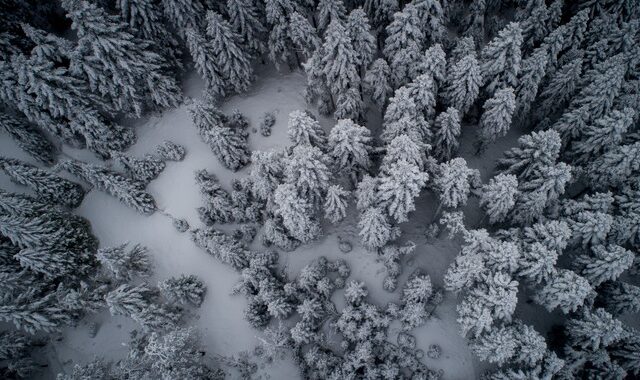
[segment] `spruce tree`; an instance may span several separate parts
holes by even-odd
[[[517,179],[514,175],[506,174],[499,174],[490,179],[489,183],[483,186],[481,190],[480,201],[479,203],[489,217],[490,224],[498,223],[504,221],[509,213],[514,207],[518,193],[518,183]]]
[[[356,88],[352,87],[341,93],[340,93],[335,103],[335,109],[334,117],[337,119],[351,119],[358,120],[362,119],[362,115],[364,114],[364,106],[360,91]]]
[[[337,223],[344,219],[346,215],[347,199],[349,193],[339,185],[331,185],[327,190],[324,205],[324,211],[325,217],[333,223]]]
[[[519,261],[519,268],[517,274],[532,284],[540,284],[549,281],[557,272],[555,267],[559,253],[547,247],[543,244],[539,242],[534,242],[529,244],[524,245],[522,251],[522,256]]]
[[[321,60],[324,74],[326,78],[326,82],[334,97],[344,93],[350,88],[357,88],[360,84],[360,77],[358,71],[358,55],[345,27],[338,21],[334,19],[329,26],[325,34],[322,49],[322,56]]]
[[[207,23],[206,32],[210,40],[211,48],[217,53],[212,57],[214,66],[218,68],[219,72],[222,76],[227,88],[238,93],[246,91],[253,77],[253,73],[249,58],[245,52],[241,49],[239,36],[234,32],[228,22],[222,18],[222,16],[213,11],[208,11],[206,17]]]
[[[440,202],[447,207],[456,208],[461,205],[465,205],[471,188],[471,184],[479,177],[478,171],[473,169],[468,168],[466,161],[462,158],[458,157],[453,159],[446,163],[441,164],[437,175],[434,179],[434,185],[437,189]]]
[[[165,162],[157,159],[152,156],[148,155],[143,158],[139,158],[121,153],[114,153],[112,155],[117,163],[124,168],[124,171],[133,179],[146,184],[157,178],[161,172],[165,169],[166,165]]]
[[[588,125],[582,133],[582,138],[571,145],[571,154],[578,163],[585,163],[594,161],[605,152],[615,148],[622,143],[625,135],[633,123],[635,112],[632,108],[625,108],[621,110],[613,110],[609,114],[598,119],[592,124]]]
[[[318,12],[317,19],[318,30],[326,30],[330,23],[335,22],[341,23],[345,19],[346,11],[342,0],[320,0],[317,7]]]
[[[233,207],[234,209],[233,201],[229,193],[221,187],[216,177],[205,170],[200,170],[195,173],[196,182],[205,202],[204,206],[197,209],[200,219],[207,225],[212,225],[216,223],[229,223],[234,221]]]
[[[393,165],[400,160],[403,160],[418,167],[419,169],[424,171],[427,162],[426,153],[430,147],[418,141],[414,141],[406,135],[399,135],[392,140],[386,147],[386,151],[379,172],[387,174]]]
[[[151,270],[151,262],[148,256],[148,251],[146,247],[137,244],[130,248],[128,248],[126,243],[121,245],[112,247],[102,248],[98,250],[96,256],[100,262],[116,280],[121,280],[128,281],[137,276],[145,276],[149,274]]]
[[[56,148],[40,130],[34,127],[27,121],[20,118],[14,117],[0,111],[0,129],[5,131],[22,150],[38,161],[46,165],[52,165],[55,161]]]
[[[392,227],[388,221],[386,214],[381,208],[375,207],[369,207],[361,214],[358,226],[360,230],[359,234],[363,245],[368,249],[375,250],[384,246],[392,237]]]
[[[371,21],[372,26],[376,29],[382,29],[386,27],[393,18],[395,12],[399,11],[399,5],[397,0],[365,0],[364,5],[364,9],[367,13]]]
[[[599,290],[597,302],[601,303],[607,311],[613,315],[618,315],[628,313],[636,313],[640,312],[640,287],[623,281],[612,281],[603,283]]]
[[[259,199],[266,199],[270,197],[275,189],[282,180],[284,168],[283,163],[283,156],[281,152],[273,151],[262,152],[260,151],[253,151],[251,158],[252,163],[251,167],[252,191]]]
[[[174,304],[189,304],[198,307],[202,304],[206,291],[206,287],[203,282],[203,281],[194,275],[184,275],[184,274],[178,277],[172,277],[159,283],[158,287],[162,295]]]
[[[467,55],[451,66],[447,74],[447,84],[444,90],[444,96],[448,105],[457,109],[463,115],[468,112],[471,107],[478,97],[483,80],[481,70],[477,59],[474,54]]]
[[[546,72],[548,53],[542,49],[536,49],[530,56],[522,61],[522,67],[518,81],[518,86],[515,90],[516,94],[517,112],[520,116],[521,121],[530,111],[539,89]]]
[[[587,170],[589,179],[592,185],[596,188],[618,187],[627,183],[631,183],[640,173],[640,141],[632,144],[621,145],[605,153],[590,163]]]
[[[410,92],[410,94],[418,109],[424,116],[425,120],[432,121],[435,115],[437,88],[435,81],[430,73],[426,73],[420,75],[406,86]]]
[[[441,160],[448,160],[452,158],[457,151],[459,143],[458,138],[461,132],[461,122],[460,113],[455,107],[448,107],[446,111],[441,112],[435,119],[435,123],[433,141],[432,146],[433,144],[434,155]]]
[[[248,48],[249,52],[254,56],[259,56],[266,50],[265,37],[267,29],[264,23],[262,14],[256,3],[252,0],[227,0],[226,5],[227,13],[229,17],[229,22],[234,32],[238,35],[240,43]]]
[[[383,51],[391,69],[392,82],[396,88],[408,83],[415,77],[418,70],[425,38],[421,27],[422,21],[419,17],[418,11],[413,4],[407,4],[401,11],[394,14],[393,20],[386,28],[386,38]]]
[[[568,103],[576,90],[580,78],[582,73],[583,59],[579,57],[566,63],[551,74],[549,79],[542,88],[538,97],[541,108],[536,116],[540,118],[551,115],[556,112]]]
[[[440,1],[436,0],[415,0],[411,3],[415,5],[420,21],[421,19],[421,28],[426,31],[425,38],[431,44],[439,42],[445,37],[446,31],[445,23],[446,19],[445,11]]]
[[[247,148],[247,137],[245,131],[234,129],[226,125],[228,121],[227,117],[223,114],[213,105],[198,100],[191,105],[188,110],[195,125],[203,141],[209,145],[213,152],[223,165],[229,169],[235,171],[245,166],[249,160],[249,152]]]
[[[367,71],[364,78],[365,91],[370,95],[373,101],[377,106],[382,108],[386,103],[387,98],[392,94],[392,88],[390,82],[391,81],[390,74],[391,76],[390,69],[384,58],[377,58],[371,65]]]
[[[446,55],[440,43],[433,45],[426,50],[422,58],[418,71],[419,74],[427,74],[431,77],[435,84],[434,92],[437,93],[442,85],[443,85],[446,78],[447,64]]]
[[[534,300],[539,304],[543,306],[549,311],[558,308],[565,314],[577,310],[584,303],[586,298],[592,294],[593,290],[586,279],[569,270],[563,269],[559,269],[543,287],[539,288],[534,296]]]
[[[295,12],[290,16],[289,23],[289,31],[291,39],[298,49],[302,50],[303,56],[308,60],[320,46],[321,42],[316,30],[302,14]]]
[[[427,173],[423,172],[416,166],[403,160],[392,164],[387,174],[381,177],[378,189],[377,197],[381,207],[385,209],[389,216],[399,223],[408,220],[408,213],[415,209],[414,200],[419,194],[429,177]]]
[[[483,106],[483,113],[480,120],[479,143],[479,151],[483,151],[487,146],[498,138],[506,135],[511,125],[512,118],[516,107],[516,101],[514,92],[512,88],[509,87],[496,91],[493,97],[485,102]]]
[[[535,132],[523,136],[518,139],[519,146],[511,149],[504,153],[504,158],[498,161],[498,165],[504,173],[517,175],[519,179],[526,178],[530,178],[535,172],[552,166],[555,162],[559,155],[561,144],[560,136],[556,131],[548,130],[549,131]]]
[[[224,97],[226,93],[226,88],[220,68],[216,64],[214,58],[217,53],[213,48],[212,44],[208,42],[198,29],[188,28],[185,33],[186,35],[186,43],[193,60],[196,70],[202,77],[205,82],[207,93],[220,97]]]
[[[387,108],[384,115],[384,127],[380,137],[387,144],[396,137],[400,135],[404,134],[417,141],[428,142],[431,137],[431,132],[421,110],[418,107],[411,95],[411,91],[405,87],[401,87],[396,91]]]
[[[521,28],[518,23],[511,23],[500,31],[497,36],[488,43],[481,52],[481,72],[485,82],[489,82],[486,88],[492,93],[494,89],[508,86],[514,88],[518,86],[518,75],[520,71],[521,61],[521,49],[522,39]]]
[[[205,7],[202,0],[187,1],[183,0],[160,0],[161,6],[167,19],[171,22],[175,29],[179,32],[182,37],[186,36],[189,30],[199,30],[203,25],[205,13]]]
[[[591,247],[591,255],[585,254],[581,255],[576,258],[575,264],[578,269],[578,273],[589,281],[594,287],[599,285],[606,281],[616,280],[623,272],[631,267],[633,263],[635,255],[630,251],[622,247],[611,244],[606,246],[602,245],[598,245]]]
[[[203,249],[209,254],[215,257],[223,263],[232,266],[235,270],[240,270],[248,266],[250,253],[245,246],[238,241],[223,233],[214,229],[196,229],[191,231],[191,238],[197,246]]]
[[[303,145],[299,145],[294,147],[291,155],[287,158],[284,171],[285,182],[294,186],[300,196],[313,205],[319,204],[322,198],[322,196],[329,186],[329,180],[332,176],[329,167],[328,157],[317,148],[313,146]]]
[[[577,348],[588,351],[595,351],[601,348],[604,348],[620,340],[625,334],[624,328],[622,323],[614,318],[603,309],[596,309],[592,310],[585,310],[579,317],[570,319],[567,323],[566,328],[566,332],[568,336],[568,343]]]
[[[105,300],[112,315],[122,315],[131,318],[141,324],[145,331],[170,328],[176,325],[180,319],[180,315],[164,305],[157,303],[157,291],[144,284],[134,286],[127,284],[123,284],[106,294]]]
[[[331,129],[328,140],[329,154],[336,168],[341,172],[348,175],[351,179],[354,185],[360,177],[370,169],[371,165],[371,160],[369,155],[371,150],[371,134],[368,128],[359,125],[348,119],[342,119]]]
[[[78,184],[33,166],[17,160],[0,157],[0,168],[15,182],[27,186],[37,194],[42,200],[59,204],[72,208],[78,207],[84,198],[85,192],[83,188]]]
[[[158,159],[166,161],[182,161],[186,154],[186,149],[182,146],[171,141],[167,140],[156,146],[155,150],[155,154]]]
[[[359,70],[361,74],[367,66],[372,62],[377,48],[375,39],[370,30],[371,28],[366,14],[360,7],[351,11],[348,16],[346,22],[346,29],[352,41],[353,47],[357,55]]]
[[[635,329],[628,328],[629,332],[621,340],[609,347],[609,351],[611,358],[623,368],[630,373],[632,373],[637,376],[640,372],[640,356],[637,354],[640,353],[640,333]]]
[[[151,215],[157,210],[157,206],[153,197],[145,191],[144,185],[137,181],[128,178],[118,173],[112,171],[100,165],[86,163],[79,161],[65,161],[60,164],[60,168],[66,170],[72,174],[100,190],[105,192],[113,196],[126,205],[145,215]]]
[[[367,174],[365,174],[361,180],[357,185],[355,192],[356,200],[356,206],[358,210],[362,211],[368,208],[376,205],[377,199],[377,189],[379,181],[378,177],[372,177]]]
[[[300,197],[294,186],[289,184],[282,184],[277,187],[274,194],[274,202],[276,206],[276,211],[282,218],[282,223],[292,237],[303,243],[309,242],[319,236],[321,230],[317,221],[312,218],[312,204],[304,198]]]
[[[312,115],[305,111],[301,111],[297,110],[290,113],[288,123],[288,135],[289,139],[295,146],[300,145],[309,145],[317,147],[324,150],[327,142],[326,132],[322,128],[320,124]]]

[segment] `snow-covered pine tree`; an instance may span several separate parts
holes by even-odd
[[[313,205],[319,205],[325,192],[329,186],[329,181],[332,176],[330,169],[329,171],[330,163],[328,157],[315,146],[305,145],[299,145],[294,147],[291,155],[286,158],[284,173],[286,183],[293,185],[299,195]]]
[[[417,76],[425,38],[418,12],[415,5],[411,3],[405,6],[400,12],[396,12],[393,16],[393,21],[386,28],[386,38],[383,51],[391,69],[391,78],[395,88],[399,87],[408,83]]]
[[[108,307],[112,315],[121,315],[129,317],[141,324],[146,331],[164,329],[169,328],[176,325],[180,318],[180,314],[157,302],[157,290],[151,288],[144,283],[136,286],[127,284],[123,284],[108,293],[105,298]]]
[[[362,244],[368,249],[375,250],[384,246],[393,236],[392,226],[391,226],[383,209],[376,207],[369,207],[361,214],[358,226],[360,230],[359,235],[360,235]]]
[[[498,223],[504,221],[509,213],[514,207],[518,193],[518,183],[517,179],[514,175],[506,174],[499,174],[490,179],[489,183],[483,186],[481,190],[480,200],[479,204],[485,211],[489,218],[490,223]]]
[[[152,265],[147,253],[148,251],[146,247],[137,244],[129,249],[126,243],[121,245],[112,247],[102,248],[98,250],[96,255],[101,264],[105,267],[116,280],[128,281],[137,276],[145,276],[150,273]]]
[[[512,118],[516,107],[516,101],[514,92],[512,88],[508,87],[506,88],[497,90],[492,98],[488,99],[483,106],[483,113],[480,120],[479,141],[479,151],[484,151],[486,147],[498,138],[506,135],[511,125]]]
[[[385,209],[388,215],[400,223],[408,220],[408,213],[415,209],[414,200],[417,197],[429,178],[427,173],[420,171],[419,167],[403,160],[391,164],[387,174],[381,177],[377,192],[377,199],[381,207]]]
[[[123,153],[115,152],[111,155],[117,163],[122,166],[127,175],[140,182],[146,184],[157,178],[166,166],[165,162],[157,159],[153,156],[147,155],[143,158],[134,157]]]
[[[298,196],[298,192],[294,186],[290,184],[282,184],[277,187],[274,194],[274,201],[276,208],[276,213],[282,217],[283,224],[292,237],[303,243],[309,242],[319,236],[321,229],[317,221],[313,219],[313,213],[312,204],[308,202],[305,198]]]
[[[265,152],[259,151],[252,152],[251,160],[252,162],[251,168],[252,190],[253,194],[260,199],[266,200],[272,195],[279,183],[282,183],[284,170],[283,161],[283,153],[274,150]]]
[[[339,185],[331,185],[327,190],[324,205],[324,213],[326,218],[335,224],[339,222],[345,218],[349,192],[345,190]]]
[[[591,247],[591,254],[582,254],[577,257],[574,264],[577,268],[580,275],[588,280],[595,287],[606,281],[616,280],[623,272],[631,267],[633,263],[635,255],[630,251],[618,245],[610,244],[608,245],[596,245]]]
[[[474,45],[484,43],[485,37],[485,21],[487,10],[487,0],[478,0],[470,4],[468,14],[463,18],[463,23],[466,27],[464,34],[465,38],[469,38]]]
[[[0,320],[13,323],[17,329],[21,329],[28,333],[33,334],[40,331],[47,333],[58,331],[65,325],[71,324],[72,320],[59,304],[55,293],[49,293],[41,297],[34,288],[30,288],[16,297],[9,303],[0,306]]]
[[[291,39],[298,49],[302,51],[303,56],[308,60],[321,45],[321,41],[316,30],[313,25],[311,25],[307,18],[297,12],[293,12],[289,19],[289,31]]]
[[[252,81],[253,75],[253,70],[249,58],[245,52],[241,49],[240,38],[232,29],[228,22],[223,19],[221,15],[213,11],[208,11],[206,17],[207,22],[206,33],[210,40],[211,47],[216,53],[213,57],[209,57],[222,76],[225,84],[228,89],[238,93],[246,91]]]
[[[457,151],[459,143],[458,138],[461,132],[461,122],[460,113],[455,107],[448,107],[446,111],[441,112],[436,118],[432,145],[434,151],[434,155],[441,160],[448,160],[452,158]]]
[[[581,133],[581,138],[572,144],[570,150],[571,157],[578,163],[585,163],[592,162],[602,155],[603,153],[615,148],[621,144],[627,132],[633,124],[635,115],[635,111],[630,108],[625,108],[621,110],[613,110],[608,114],[596,120],[593,124],[587,125],[586,129]]]
[[[548,131],[534,132],[523,136],[518,139],[519,146],[511,149],[504,153],[504,158],[498,161],[498,165],[504,173],[517,175],[519,179],[529,178],[536,172],[552,166],[556,161],[560,153],[561,141],[560,136],[555,130],[546,130]]]
[[[411,4],[415,5],[419,18],[421,21],[421,27],[425,32],[425,38],[430,45],[441,41],[446,36],[446,29],[445,25],[446,19],[445,10],[440,0],[413,0]]]
[[[534,51],[531,55],[522,61],[522,66],[519,75],[518,86],[515,90],[516,98],[517,113],[520,120],[524,120],[528,115],[538,92],[544,76],[545,76],[548,58],[548,53],[542,47]]]
[[[377,199],[377,187],[380,180],[376,177],[372,177],[366,173],[361,180],[357,185],[355,192],[356,200],[356,206],[358,210],[362,211],[368,208],[376,205]]]
[[[357,55],[359,70],[361,75],[373,60],[377,48],[375,38],[371,33],[371,28],[366,14],[362,8],[356,8],[349,13],[346,22],[346,29],[352,41],[353,47]]]
[[[183,274],[178,277],[172,277],[159,283],[158,287],[162,295],[171,302],[175,304],[189,304],[198,307],[202,304],[206,291],[206,287],[203,281],[194,275],[187,275]]]
[[[344,21],[346,14],[346,10],[342,0],[319,0],[317,7],[318,14],[317,15],[317,25],[319,30],[322,31],[326,30],[330,23],[335,21],[336,22],[341,23]]]
[[[522,255],[518,263],[519,268],[517,274],[531,284],[540,284],[549,281],[557,272],[555,267],[559,253],[539,242],[534,242],[523,245],[522,251]]]
[[[521,28],[518,23],[511,23],[499,32],[497,36],[488,43],[481,52],[481,70],[484,81],[488,82],[487,89],[490,93],[499,88],[507,86],[516,88],[518,84],[518,75],[520,71],[521,61],[522,56],[521,51],[522,37]]]
[[[26,120],[7,114],[4,112],[0,112],[0,129],[5,131],[22,150],[38,161],[46,165],[51,165],[55,162],[56,148],[40,130],[34,127]]]
[[[272,244],[285,251],[292,251],[300,245],[301,242],[290,236],[283,225],[281,217],[277,216],[273,218],[266,218],[264,226],[264,239],[265,243]]]
[[[371,160],[369,156],[371,149],[371,134],[368,128],[359,125],[348,119],[340,119],[334,127],[330,131],[328,140],[329,154],[336,168],[341,172],[348,175],[354,185],[371,167]]]
[[[203,141],[208,144],[218,159],[229,169],[235,171],[246,165],[249,161],[249,152],[247,148],[247,136],[245,131],[235,129],[231,128],[226,125],[228,119],[218,108],[211,104],[196,99],[191,105],[188,110],[195,125]]]
[[[202,77],[205,82],[207,93],[213,95],[220,97],[224,97],[226,93],[226,88],[220,68],[217,67],[214,59],[216,52],[213,48],[212,44],[206,40],[204,36],[199,31],[199,29],[191,28],[187,28],[185,32],[186,36],[186,44],[193,60],[196,70]]]
[[[59,204],[71,208],[77,208],[83,200],[85,193],[84,189],[80,185],[32,165],[13,159],[4,158],[0,157],[0,169],[4,171],[12,181],[27,186],[37,194],[42,200]]]
[[[621,339],[625,334],[623,323],[613,317],[603,309],[594,309],[592,310],[584,310],[579,317],[569,319],[566,326],[566,331],[568,339],[567,343],[574,347],[587,351],[595,351],[601,348],[605,348]]]
[[[380,169],[380,173],[388,174],[389,171],[393,165],[400,160],[403,160],[418,167],[421,171],[425,170],[427,160],[426,155],[430,148],[430,146],[414,140],[403,134],[396,137],[386,145],[386,151]]]
[[[540,119],[551,115],[559,110],[567,104],[575,92],[582,73],[583,60],[582,57],[577,57],[563,65],[554,72],[553,72],[540,91],[538,97],[538,101],[540,108],[535,115]]]
[[[121,202],[128,206],[145,215],[151,215],[157,210],[157,206],[153,197],[145,191],[144,185],[137,181],[128,178],[101,165],[86,163],[74,160],[74,161],[69,160],[59,164],[60,169],[66,170],[73,175],[79,178],[100,190],[105,192],[115,197]]]
[[[534,296],[534,300],[539,304],[543,306],[549,311],[558,308],[565,314],[577,310],[594,291],[586,279],[569,270],[563,269],[559,269],[550,279],[548,282],[538,289]]]
[[[425,52],[419,65],[418,72],[420,74],[427,74],[431,77],[435,84],[434,93],[438,93],[446,79],[447,65],[446,54],[442,48],[441,44],[437,43],[429,47]]]
[[[421,110],[417,106],[411,95],[411,91],[406,87],[401,87],[395,91],[395,95],[391,98],[384,115],[384,128],[380,137],[386,144],[399,135],[404,134],[417,141],[426,142],[430,140],[431,136],[431,132]]]
[[[251,0],[227,0],[226,4],[226,8],[229,18],[229,22],[234,32],[238,35],[240,43],[248,48],[248,52],[257,57],[266,51],[265,37],[267,32],[266,26],[264,25],[263,16],[255,1]]]
[[[394,13],[399,10],[399,5],[397,0],[365,0],[364,5],[364,9],[367,13],[371,22],[372,26],[376,29],[380,30],[385,28],[393,18]]]
[[[379,58],[374,61],[366,72],[364,79],[365,90],[371,97],[374,103],[379,107],[383,108],[386,104],[387,98],[393,94],[390,82],[391,80],[390,74],[391,75],[389,66],[384,58]]]
[[[75,75],[81,76],[88,81],[91,89],[100,93],[103,98],[109,101],[116,112],[120,111],[139,116],[143,109],[147,95],[155,105],[161,107],[174,107],[182,100],[182,93],[176,79],[165,73],[168,63],[164,57],[154,51],[149,41],[137,38],[130,33],[127,25],[116,16],[109,15],[104,9],[85,1],[75,0],[65,0],[61,3],[72,23],[72,27],[77,33],[78,45],[71,58],[70,71]]]
[[[640,142],[636,142],[632,144],[621,145],[605,153],[589,164],[588,169],[588,176],[591,184],[596,188],[618,187],[630,184],[640,175]]]
[[[354,87],[351,87],[344,92],[338,95],[335,105],[336,110],[333,116],[337,119],[351,119],[358,120],[362,119],[362,115],[364,114],[364,106],[359,89]]]
[[[166,161],[182,161],[186,154],[186,149],[182,146],[171,141],[167,140],[156,146],[155,150],[155,154],[158,159]]]
[[[325,132],[322,128],[320,124],[309,112],[297,110],[290,113],[287,126],[289,139],[293,144],[294,146],[301,145],[309,145],[317,147],[321,149],[326,149],[327,137]]]
[[[417,107],[424,116],[425,120],[429,121],[433,121],[435,114],[437,87],[431,73],[426,73],[420,75],[406,86],[410,92],[410,94]]]
[[[204,26],[205,6],[201,0],[186,1],[182,0],[160,0],[161,7],[164,12],[166,18],[180,34],[184,38],[187,34],[189,29],[198,30]]]
[[[195,178],[205,202],[204,206],[197,209],[200,218],[202,222],[209,226],[218,223],[229,223],[234,221],[234,208],[233,201],[229,193],[223,189],[214,175],[204,170],[198,170],[195,174]]]
[[[225,264],[232,266],[235,270],[240,270],[248,266],[250,252],[244,245],[231,237],[210,227],[209,229],[196,229],[191,231],[191,238],[197,246],[203,249],[209,254],[215,257]]]
[[[609,281],[602,284],[598,291],[597,303],[603,305],[606,310],[614,316],[627,313],[636,313],[640,312],[640,287],[623,281]]]
[[[349,35],[344,26],[339,21],[335,20],[330,23],[324,37],[324,42],[322,46],[322,53],[321,62],[327,85],[334,97],[344,93],[351,88],[358,88],[360,84],[360,77],[358,69],[359,58]]]
[[[291,39],[292,33],[291,33],[285,16],[280,16],[273,25],[270,32],[267,44],[268,50],[268,56],[279,70],[281,63],[285,63],[291,68],[299,66],[300,62],[298,56],[296,55],[295,44]],[[266,1],[267,18],[269,21],[269,5],[273,1]],[[286,0],[282,3],[290,3],[290,0]]]
[[[463,57],[449,68],[447,75],[447,84],[444,89],[444,97],[448,105],[457,109],[463,115],[467,113],[478,97],[483,81],[482,72],[478,61],[474,52]]]
[[[434,185],[437,190],[441,204],[447,207],[455,208],[466,204],[471,187],[479,178],[479,172],[475,169],[471,169],[467,166],[467,162],[462,158],[458,157],[440,165],[438,170],[438,174],[434,179]]]

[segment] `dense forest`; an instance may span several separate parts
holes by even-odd
[[[0,0],[0,138],[17,148],[0,152],[0,378],[114,379],[189,379],[258,378],[259,364],[269,366],[288,356],[302,379],[431,379],[455,378],[429,365],[443,354],[440,345],[416,340],[415,330],[446,315],[438,312],[447,298],[453,300],[458,331],[477,360],[477,379],[633,379],[640,375],[640,5],[632,0],[75,0]],[[106,245],[83,208],[93,193],[104,193],[146,218],[160,216],[215,264],[234,270],[233,295],[244,300],[244,320],[257,338],[250,355],[212,354],[194,322],[209,294],[209,279],[175,268],[172,277],[154,276],[154,252],[135,241]],[[176,215],[169,198],[158,196],[153,182],[181,167],[193,148],[167,139],[152,145],[138,130],[148,119],[159,120],[175,109],[185,109],[189,122],[174,128],[194,129],[219,169],[203,166],[190,175],[200,194],[197,219]],[[94,360],[53,366],[47,351],[93,315],[130,318],[136,326],[116,359],[93,353]],[[285,114],[267,111],[258,122],[238,109],[224,108],[231,99],[247,97],[262,78],[298,72],[305,80],[304,107]],[[292,275],[288,260],[330,237],[339,239],[334,253],[316,255]],[[445,241],[457,250],[438,277],[424,265]],[[383,268],[365,279],[352,274],[370,261]],[[393,302],[380,301],[371,281],[392,295]],[[186,87],[194,74],[201,93],[195,95]],[[206,307],[225,308],[216,298]],[[132,147],[143,145],[146,153],[133,153]],[[362,248],[369,256],[348,253]],[[280,142],[275,149],[260,141]]]

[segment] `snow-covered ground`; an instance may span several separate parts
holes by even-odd
[[[77,212],[91,221],[94,232],[103,247],[129,242],[147,246],[154,259],[154,274],[150,281],[154,282],[184,273],[198,275],[207,284],[207,295],[204,303],[189,323],[199,328],[208,355],[227,355],[253,350],[258,343],[256,337],[259,333],[242,318],[246,299],[230,294],[239,276],[236,272],[195,246],[187,233],[177,233],[168,217],[160,213],[148,217],[138,214],[105,193],[91,190]],[[136,122],[137,143],[130,151],[134,156],[149,153],[164,140],[170,140],[187,147],[187,156],[183,162],[169,162],[165,171],[148,186],[160,208],[177,217],[186,219],[193,228],[201,225],[195,209],[203,204],[194,177],[195,170],[206,169],[215,174],[227,189],[233,177],[247,175],[247,168],[235,173],[223,168],[207,146],[200,139],[184,106]],[[228,113],[237,108],[250,119],[250,146],[251,150],[265,150],[285,146],[288,142],[286,132],[288,115],[292,110],[309,108],[303,98],[305,79],[302,72],[280,73],[272,69],[263,69],[257,74],[258,79],[247,93],[227,99],[222,108]],[[295,276],[301,268],[319,256],[345,259],[350,265],[352,272],[351,278],[364,281],[369,288],[371,301],[380,305],[399,300],[399,291],[389,293],[383,290],[384,267],[374,256],[359,246],[353,209],[348,219],[337,227],[325,226],[326,235],[312,244],[303,246],[292,252],[280,253],[280,261],[290,276]],[[123,346],[135,324],[126,318],[112,317],[106,311],[84,319],[78,328],[68,328],[61,334],[62,338],[47,349],[50,366],[43,374],[46,379],[61,371],[68,371],[74,363],[90,361],[95,355],[115,359],[125,354]],[[424,326],[414,331],[418,347],[426,352],[431,343],[442,346],[442,356],[436,360],[424,358],[426,364],[433,369],[444,369],[444,379],[474,379],[485,369],[472,354],[458,332],[455,316],[456,296],[447,292],[444,303],[438,307],[433,318]],[[414,270],[420,268],[428,273],[436,286],[441,286],[445,270],[458,252],[459,243],[447,239],[446,234],[428,244],[424,237],[424,229],[432,220],[437,201],[428,193],[417,200],[417,210],[403,227],[405,239],[414,241],[417,245],[415,253],[405,259],[399,288]],[[520,131],[513,131],[482,157],[474,157],[471,143],[476,133],[467,126],[463,131],[461,152],[472,168],[480,169],[484,181],[492,173],[495,159],[506,149],[514,144]],[[295,379],[300,377],[296,367],[290,360],[260,369],[260,373],[274,379]],[[275,112],[277,119],[271,137],[263,137],[257,131],[264,112]],[[5,155],[31,161],[4,136],[0,140],[0,149]],[[199,97],[202,86],[199,77],[194,75],[186,80],[187,96]],[[476,200],[470,199],[467,218],[472,227],[480,220]],[[354,244],[354,250],[344,255],[338,248],[338,235]],[[66,150],[67,155],[84,159],[93,159],[85,152]],[[100,324],[96,338],[89,338],[89,323]],[[371,128],[378,129],[379,113],[370,112]],[[20,190],[1,175],[0,184],[10,190]],[[319,116],[320,122],[327,130],[333,126],[334,121]],[[393,325],[389,338],[394,339],[400,327]],[[341,301],[341,292],[336,292],[336,301]],[[258,238],[254,248],[259,249]]]

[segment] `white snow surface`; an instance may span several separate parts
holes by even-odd
[[[198,327],[208,356],[231,355],[244,351],[252,352],[260,332],[252,328],[243,318],[246,299],[230,294],[239,277],[238,273],[194,245],[188,234],[176,231],[169,218],[159,213],[149,216],[140,215],[105,193],[94,190],[88,193],[77,213],[89,219],[102,248],[124,242],[139,243],[148,247],[154,263],[154,274],[148,281],[154,284],[171,276],[182,274],[195,274],[207,284],[207,293],[204,303],[186,323]],[[446,269],[458,252],[459,242],[449,240],[444,232],[435,242],[426,243],[423,232],[431,221],[438,202],[430,193],[417,199],[417,209],[403,226],[403,240],[413,240],[417,245],[414,255],[403,259],[403,271],[396,293],[388,293],[381,288],[385,269],[375,256],[360,246],[357,234],[355,208],[351,206],[347,219],[337,226],[324,225],[325,235],[316,242],[303,246],[292,252],[280,252],[280,262],[291,278],[315,258],[322,256],[332,259],[343,258],[351,265],[351,279],[364,281],[369,289],[369,300],[381,306],[399,299],[400,290],[406,279],[415,270],[420,268],[430,275],[435,285],[440,287]],[[157,144],[169,140],[187,147],[187,155],[183,162],[168,162],[166,170],[147,187],[161,208],[175,217],[186,219],[192,228],[202,226],[195,209],[203,204],[194,176],[195,170],[206,169],[216,175],[224,187],[230,189],[231,178],[248,175],[249,168],[234,173],[224,168],[200,139],[184,106],[134,122],[139,141],[128,152],[137,156],[152,152]],[[250,147],[253,151],[282,147],[288,144],[286,129],[288,114],[297,109],[310,109],[318,117],[317,111],[304,103],[303,92],[306,80],[302,72],[280,73],[271,68],[259,70],[256,81],[247,93],[226,99],[222,107],[226,114],[237,108],[250,120]],[[65,329],[44,351],[50,366],[41,373],[42,378],[53,378],[57,372],[70,371],[74,364],[87,362],[96,356],[117,359],[125,355],[129,332],[137,327],[133,321],[122,317],[113,317],[106,311],[87,317],[77,327]],[[439,344],[443,354],[438,360],[422,359],[431,369],[444,369],[444,379],[475,379],[486,367],[472,355],[464,339],[459,336],[455,309],[457,297],[447,291],[445,299],[427,324],[413,331],[420,349],[426,353],[430,344]],[[485,182],[492,173],[495,160],[506,149],[513,145],[520,131],[511,130],[508,136],[498,141],[484,156],[474,158],[472,143],[475,138],[475,130],[463,125],[462,156],[466,158],[470,167],[480,170]],[[269,365],[261,365],[257,378],[298,379],[301,375],[291,359]],[[2,155],[34,162],[20,151],[6,135],[0,135],[0,149]],[[264,112],[275,112],[277,120],[270,137],[262,137],[258,131]],[[193,75],[185,81],[186,95],[199,98],[202,88],[200,77]],[[477,199],[471,198],[466,209],[468,226],[475,226],[481,216],[477,210]],[[352,243],[355,249],[345,255],[338,248],[338,235]],[[67,155],[87,160],[98,161],[87,152],[65,149]],[[11,191],[25,191],[8,181],[7,177],[0,173],[0,186]],[[375,131],[379,126],[380,112],[370,111],[368,126]],[[93,322],[100,324],[96,338],[89,338],[88,327]],[[335,120],[319,117],[319,121],[327,131],[335,124]],[[390,330],[389,338],[393,341],[400,328],[395,323]],[[342,291],[333,296],[337,306],[342,307]],[[260,249],[259,236],[252,248]]]

